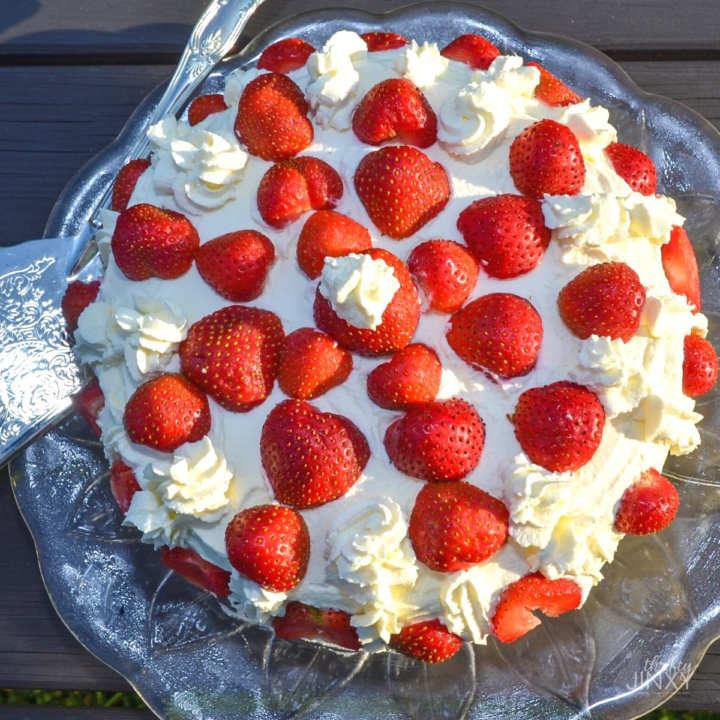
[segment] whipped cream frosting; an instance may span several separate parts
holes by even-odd
[[[396,61],[396,68],[403,77],[411,81],[416,87],[425,88],[432,86],[446,72],[450,61],[441,54],[437,44],[424,43],[420,46],[414,39],[410,44],[400,55]]]

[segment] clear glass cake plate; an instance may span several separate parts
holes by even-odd
[[[700,400],[702,446],[693,456],[671,460],[664,471],[677,482],[681,498],[680,514],[670,529],[657,536],[627,538],[583,609],[552,620],[513,644],[466,645],[451,661],[430,667],[393,653],[374,655],[334,651],[303,642],[276,640],[270,630],[229,619],[215,599],[164,569],[153,549],[140,543],[136,531],[125,528],[109,490],[108,470],[100,445],[80,418],[70,417],[10,465],[15,497],[35,540],[43,576],[52,602],[69,629],[88,650],[127,678],[157,715],[168,720],[205,720],[301,718],[331,720],[450,720],[570,718],[627,719],[646,713],[683,688],[710,643],[720,636],[720,417],[715,390]],[[621,140],[647,151],[658,167],[660,191],[675,197],[697,249],[703,287],[703,310],[710,318],[710,341],[720,348],[720,271],[716,257],[720,225],[720,136],[710,124],[677,102],[641,91],[614,62],[587,45],[558,37],[525,32],[499,15],[473,6],[445,2],[414,5],[385,15],[332,9],[295,16],[258,36],[239,55],[222,63],[205,85],[204,92],[220,90],[227,72],[254,64],[263,48],[282,37],[301,36],[319,48],[335,30],[393,30],[420,41],[445,43],[466,32],[482,33],[507,53],[539,61],[584,96],[609,108]],[[84,168],[63,192],[46,228],[47,237],[75,234],[118,169],[123,150],[138,133],[160,93],[155,92],[139,107],[116,142]]]

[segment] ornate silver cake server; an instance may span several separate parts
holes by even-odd
[[[105,191],[90,217],[77,234],[69,237],[32,240],[0,251],[0,467],[24,447],[65,415],[71,406],[70,396],[83,385],[83,373],[75,361],[68,341],[60,306],[69,277],[87,279],[97,275],[101,270],[94,238],[99,226],[99,211],[109,205],[113,179],[109,177]],[[146,120],[145,129],[170,113],[177,113],[214,67],[234,46],[247,22],[262,0],[211,0],[192,31],[174,74],[155,108]],[[116,171],[126,162],[147,155],[148,143],[144,132],[117,166]]]

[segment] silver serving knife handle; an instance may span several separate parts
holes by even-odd
[[[93,214],[76,236],[29,241],[0,251],[0,467],[28,444],[51,427],[69,411],[71,405],[70,396],[83,385],[83,371],[76,363],[69,343],[61,308],[69,274],[76,275],[83,267],[82,278],[91,277],[97,265],[97,250],[94,243],[99,209],[107,206],[111,193],[110,186]],[[174,74],[154,111],[147,120],[148,127],[170,113],[177,113],[213,68],[234,46],[248,20],[263,0],[211,0],[193,30]],[[148,148],[145,132],[128,152],[124,162],[146,155]]]

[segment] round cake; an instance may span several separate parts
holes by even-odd
[[[625,534],[660,532],[674,519],[678,492],[661,473],[668,454],[690,454],[700,443],[694,397],[713,387],[718,360],[707,340],[695,257],[674,200],[658,193],[656,169],[648,155],[619,142],[607,110],[581,98],[543,67],[501,52],[479,35],[463,35],[442,49],[391,34],[342,31],[317,50],[298,37],[280,41],[263,52],[256,68],[227,74],[224,94],[199,96],[182,119],[167,117],[149,130],[152,157],[123,167],[97,240],[107,268],[100,285],[70,285],[64,306],[79,359],[92,367],[98,382],[80,395],[80,407],[98,426],[112,472],[112,489],[126,519],[175,571],[217,595],[229,614],[273,627],[280,637],[310,639],[352,650],[397,650],[430,663],[445,660],[465,642],[514,641],[541,621],[581,606]]]

